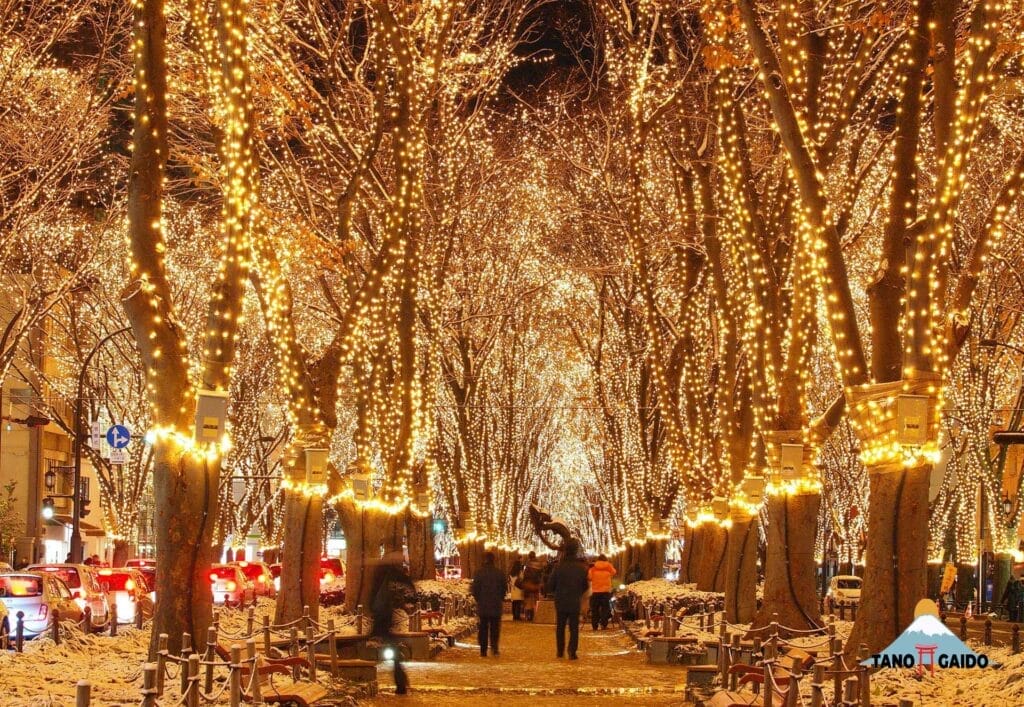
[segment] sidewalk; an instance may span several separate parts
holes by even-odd
[[[379,671],[382,695],[364,705],[502,705],[558,705],[568,703],[599,707],[621,704],[652,705],[682,705],[685,669],[679,666],[648,665],[644,656],[633,647],[622,631],[613,629],[594,632],[588,626],[581,628],[580,660],[556,659],[553,626],[506,621],[501,624],[500,657],[481,658],[475,637],[443,652],[435,662],[407,663],[412,687],[410,694],[404,697],[393,696],[390,664],[381,664]]]

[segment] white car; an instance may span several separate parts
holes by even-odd
[[[242,606],[255,601],[255,589],[253,585],[237,565],[216,564],[211,567],[210,578],[214,604],[223,604],[229,606]]]
[[[23,612],[24,638],[31,638],[48,630],[51,618],[57,610],[61,620],[76,623],[81,621],[83,617],[82,609],[65,583],[56,576],[48,574],[21,572],[22,573],[0,574],[0,602],[8,615],[0,623],[6,622],[12,641],[16,632],[17,612]],[[0,634],[4,631],[0,625]]]
[[[862,581],[860,577],[849,575],[838,575],[831,578],[829,586],[825,599],[825,613],[832,613],[834,609],[842,606],[849,607],[859,605]]]
[[[82,610],[88,605],[91,610],[93,631],[102,631],[109,627],[109,607],[106,596],[103,592],[96,578],[96,568],[84,565],[64,563],[30,565],[25,571],[52,575],[63,581],[71,592],[72,597]]]
[[[153,616],[154,602],[148,591],[145,580],[139,571],[134,568],[102,568],[97,571],[98,579],[103,591],[108,595],[108,601],[116,604],[118,623],[133,623],[136,619],[136,614],[140,609],[144,620]]]

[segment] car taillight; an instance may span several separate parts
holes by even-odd
[[[135,589],[135,584],[133,580],[129,579],[125,581],[125,589],[130,592]]]
[[[211,582],[216,582],[217,580],[217,575],[216,573],[212,573],[211,572],[210,577]]]
[[[265,583],[267,582],[267,578],[266,574],[260,574],[258,577],[258,581],[261,583]]]
[[[232,581],[228,581],[227,584],[227,590],[232,592],[236,590],[237,586],[236,582]]]
[[[334,581],[334,576],[332,573],[328,572],[324,575],[324,577],[323,581],[326,583],[329,583]]]

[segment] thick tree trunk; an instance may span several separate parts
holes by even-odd
[[[756,609],[757,558],[758,542],[758,522],[756,517],[733,517],[733,523],[727,533],[725,592],[725,603],[726,621],[735,624],[752,622]]]
[[[822,626],[815,582],[815,568],[814,547],[820,498],[818,493],[788,495],[772,495],[767,498],[768,520],[764,594],[762,607],[755,617],[752,628],[758,628],[769,624],[776,615],[780,626],[800,630]]]
[[[855,625],[846,647],[847,654],[854,654],[861,643],[866,644],[869,652],[876,653],[883,649],[913,621],[916,603],[927,595],[928,495],[931,471],[930,464],[913,469],[869,473],[870,486],[867,549],[863,587]]]
[[[694,575],[694,564],[695,557],[693,551],[695,534],[694,529],[687,524],[684,526],[683,535],[683,544],[680,553],[680,568],[678,578],[678,583],[682,584],[686,584],[695,582]]]
[[[435,579],[436,575],[434,548],[433,520],[432,516],[419,517],[409,512],[406,519],[408,552],[410,576],[414,581],[419,580]]]
[[[691,563],[692,572],[690,580],[696,583],[698,591],[724,591],[726,571],[725,562],[726,530],[716,522],[705,522],[694,529],[693,538],[693,556]]]
[[[285,491],[281,585],[276,599],[275,622],[279,624],[294,621],[302,616],[304,607],[308,606],[314,620],[318,619],[320,589],[319,584],[320,554],[322,546],[323,514],[323,499],[318,496],[308,496],[292,491]]]
[[[473,578],[474,573],[483,565],[484,543],[482,540],[463,541],[457,545],[459,551],[460,561],[460,565],[463,579]]]
[[[185,452],[171,439],[160,439],[155,443],[153,475],[154,491],[157,500],[155,518],[156,555],[159,559],[157,577],[157,600],[152,631],[154,637],[165,632],[168,636],[168,647],[172,654],[180,653],[182,634],[190,633],[194,644],[203,641],[212,618],[212,594],[209,576],[212,559],[212,544],[214,529],[214,512],[218,488],[216,467],[210,468],[203,457]]]
[[[359,606],[363,607],[364,613],[369,613],[373,575],[380,562],[388,518],[387,514],[377,510],[363,509],[356,508],[353,503],[346,501],[338,505],[347,542],[346,555],[346,609],[353,612]]]
[[[637,546],[637,552],[643,576],[648,579],[658,578],[663,576],[663,571],[665,558],[666,544],[666,540],[647,540],[643,545]]]
[[[113,567],[124,567],[126,562],[130,557],[131,546],[129,545],[128,541],[119,539],[114,542],[112,558],[111,562]]]

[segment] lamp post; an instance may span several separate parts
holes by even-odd
[[[78,380],[74,426],[74,464],[72,506],[71,562],[77,564],[82,563],[81,520],[80,516],[81,504],[82,455],[83,419],[82,411],[84,392],[84,384],[85,376],[92,358],[107,342],[116,336],[130,331],[130,327],[124,327],[101,338],[89,353],[83,363]]]

